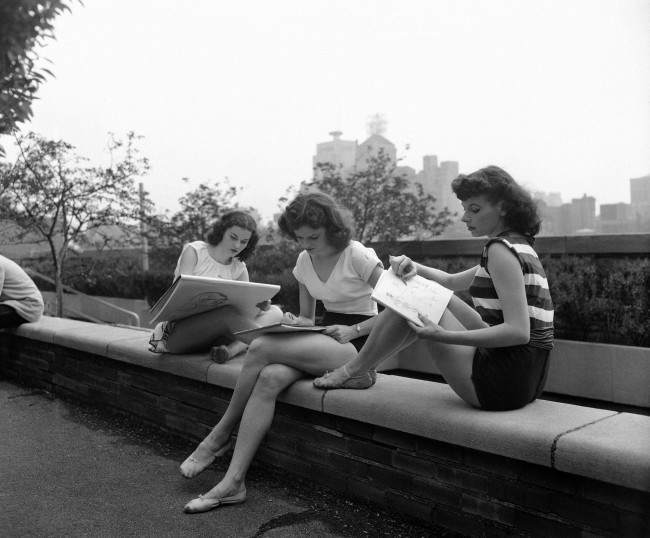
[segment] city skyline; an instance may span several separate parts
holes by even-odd
[[[650,174],[650,31],[650,4],[640,0],[613,3],[601,0],[515,2],[511,0],[423,2],[419,1],[333,2],[326,7],[286,0],[270,5],[255,1],[239,6],[220,6],[198,0],[189,7],[163,0],[154,4],[99,0],[75,6],[56,21],[56,39],[42,51],[56,77],[45,81],[34,104],[34,119],[22,128],[67,141],[98,165],[102,160],[108,131],[121,135],[130,130],[144,136],[141,147],[153,168],[143,182],[159,209],[176,210],[178,198],[201,182],[228,178],[233,185],[243,187],[240,203],[257,208],[266,220],[277,211],[277,201],[287,188],[311,177],[314,148],[333,131],[342,131],[344,139],[364,141],[367,120],[379,112],[388,121],[385,136],[395,143],[400,163],[419,170],[424,155],[460,162],[460,172],[466,173],[491,163],[501,166],[532,191],[561,192],[564,201],[590,193],[601,203],[629,202],[629,180]]]

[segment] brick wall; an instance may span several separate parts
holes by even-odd
[[[432,440],[279,402],[274,424],[258,454],[257,460],[309,478],[351,497],[375,503],[425,523],[430,522],[470,535],[590,536],[650,536],[650,494],[564,473],[540,466]],[[231,394],[231,390],[70,349],[0,332],[0,374],[59,395],[132,414],[178,435],[195,440],[203,437],[225,409]]]

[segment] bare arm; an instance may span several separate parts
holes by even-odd
[[[243,281],[248,282],[250,277],[246,266],[244,264],[244,268],[242,272],[237,279],[239,281]]]
[[[301,283],[299,283],[299,297],[300,313],[298,318],[293,317],[293,320],[287,313],[285,316],[284,322],[296,325],[309,326],[313,326],[315,322],[315,314],[316,300],[311,295],[305,286]]]
[[[376,321],[376,315],[352,326],[342,325],[333,325],[324,330],[323,333],[332,337],[341,343],[345,343],[361,336],[365,336],[369,334]],[[383,268],[377,265],[373,270],[367,282],[371,287],[375,287],[383,272]]]
[[[187,245],[183,250],[179,259],[178,267],[176,276],[183,274],[192,274],[192,273],[198,262],[198,257],[196,252],[194,248]]]
[[[502,244],[494,243],[489,247],[488,268],[503,310],[504,322],[501,324],[479,329],[459,331],[448,331],[435,324],[426,323],[424,328],[412,326],[419,336],[446,343],[483,347],[504,347],[525,344],[529,342],[530,336],[530,323],[523,274],[518,261],[512,253]]]
[[[478,265],[464,271],[456,273],[450,273],[430,267],[414,262],[416,266],[417,274],[423,277],[437,282],[451,290],[458,291],[467,290],[470,286],[475,274],[479,267]]]
[[[457,273],[450,273],[415,262],[405,255],[394,257],[390,255],[390,264],[396,275],[406,280],[418,274],[424,278],[434,281],[454,291],[458,291],[465,290],[469,288],[476,272],[479,267],[478,265],[464,271]]]

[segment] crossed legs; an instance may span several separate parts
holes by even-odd
[[[188,477],[195,476],[207,467],[224,446],[228,446],[232,432],[239,422],[239,430],[231,462],[225,476],[212,490],[201,497],[202,502],[241,494],[244,489],[244,478],[252,460],[272,421],[277,397],[285,388],[306,374],[321,375],[327,370],[339,367],[356,356],[356,350],[352,344],[341,344],[332,338],[321,334],[296,334],[287,335],[265,335],[254,340],[250,346],[228,407],[221,419],[190,457],[181,466],[181,472]],[[211,504],[207,509],[215,507]]]

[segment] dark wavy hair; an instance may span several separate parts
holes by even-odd
[[[221,242],[226,231],[230,228],[237,226],[250,231],[251,235],[247,245],[236,257],[244,261],[252,255],[259,240],[259,236],[257,230],[257,225],[255,221],[249,214],[242,211],[233,211],[223,215],[219,220],[214,223],[211,230],[207,236],[207,242],[211,245],[216,246]]]
[[[538,234],[541,226],[541,219],[539,215],[537,205],[528,192],[522,187],[504,170],[499,167],[492,165],[480,169],[467,175],[462,174],[452,181],[452,189],[458,198],[462,201],[474,196],[485,195],[491,203],[501,202],[504,213],[504,224],[506,228],[525,236],[530,243],[534,243],[534,236]]]
[[[304,225],[312,228],[325,228],[326,239],[330,245],[339,250],[343,249],[348,246],[353,232],[353,226],[350,213],[339,205],[333,198],[326,194],[319,192],[309,192],[311,193],[300,194],[288,205],[279,219],[278,224],[281,231],[293,240],[297,240],[294,231]]]

